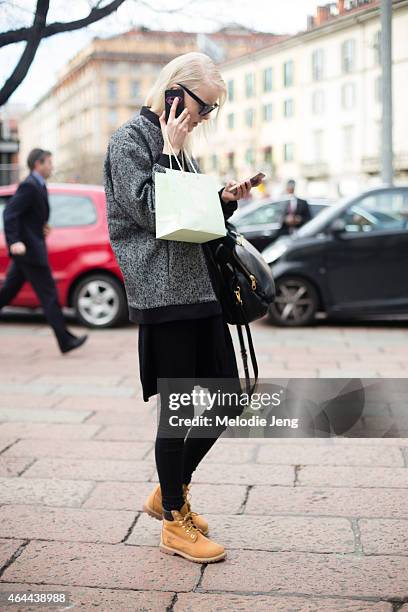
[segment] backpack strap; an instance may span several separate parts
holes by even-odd
[[[246,391],[250,399],[255,391],[258,379],[258,366],[257,362],[251,334],[250,328],[248,323],[244,323],[245,328],[249,347],[252,365],[254,373],[254,382],[252,386],[250,386],[250,378],[249,374],[247,352],[245,346],[242,330],[242,325],[236,324],[241,350],[241,354],[243,362],[246,382]]]

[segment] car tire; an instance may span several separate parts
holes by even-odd
[[[75,288],[72,298],[72,306],[74,309],[77,320],[85,326],[91,328],[96,328],[100,329],[114,327],[128,320],[128,311],[126,293],[120,281],[110,275],[101,273],[93,273],[81,279]]]
[[[269,306],[268,313],[269,319],[273,324],[283,327],[295,327],[304,326],[312,323],[319,308],[319,297],[316,289],[312,283],[301,277],[290,276],[292,277],[283,277],[275,281],[276,291],[275,301]]]

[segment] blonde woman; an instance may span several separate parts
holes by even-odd
[[[192,155],[192,131],[201,132],[217,108],[217,114],[226,98],[226,86],[217,67],[207,55],[195,51],[176,57],[161,70],[140,111],[116,131],[110,139],[104,166],[105,184],[110,241],[123,275],[127,295],[130,320],[139,325],[138,347],[140,376],[144,401],[158,393],[157,378],[178,381],[178,392],[186,379],[215,378],[238,380],[238,372],[231,335],[222,314],[215,277],[211,267],[206,244],[155,239],[155,172],[165,172],[171,165],[175,169],[180,168],[169,147],[165,132],[180,163],[184,161],[183,150]],[[159,483],[145,502],[144,511],[162,521],[160,548],[163,552],[180,555],[194,562],[212,562],[225,558],[225,548],[205,535],[210,531],[204,516],[192,511],[189,490],[192,473],[225,428],[220,426],[212,437],[207,437],[204,427],[178,427],[176,436],[169,433],[169,394],[160,394],[160,414],[155,447],[155,454]],[[236,209],[238,199],[247,197],[251,187],[249,182],[230,181],[219,193],[224,218],[228,219]],[[181,88],[184,92],[184,111],[176,118],[177,97],[173,103],[167,123],[165,117],[165,90]],[[233,196],[227,189],[235,185],[238,191]],[[189,405],[184,414],[194,415],[194,409]]]

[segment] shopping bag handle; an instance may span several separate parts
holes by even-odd
[[[184,168],[184,155],[186,156],[188,161],[189,161],[190,165],[195,173],[198,174],[198,173],[192,161],[185,150],[183,148],[181,151],[183,159],[183,169],[178,158],[175,153],[174,149],[171,144],[168,134],[167,129],[167,125],[165,128],[165,134],[167,139],[167,143],[172,154],[175,158],[180,169],[180,171],[185,171]],[[170,154],[170,169],[174,169],[172,167],[172,157]]]

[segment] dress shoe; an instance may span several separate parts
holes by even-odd
[[[60,348],[60,349],[63,354],[68,352],[81,346],[87,340],[88,336],[89,335],[84,335],[77,337],[73,336],[71,340],[66,344],[61,347]]]

